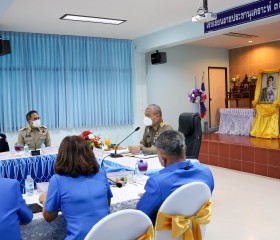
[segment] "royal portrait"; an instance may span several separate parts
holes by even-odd
[[[268,74],[266,73],[262,75],[262,84],[259,102],[262,103],[270,103],[274,102],[277,98],[278,84],[278,74],[280,73],[276,72],[278,73],[270,73]]]

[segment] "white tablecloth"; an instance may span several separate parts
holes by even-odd
[[[249,135],[250,133],[251,128],[253,124],[255,116],[255,109],[230,108],[223,108],[219,110],[220,112],[220,121],[218,133],[228,134],[243,135]]]
[[[128,156],[130,155],[124,155],[124,156],[120,158],[116,158],[106,157],[105,159],[118,164],[129,167],[133,169],[134,169],[136,161],[140,159],[147,161],[148,165],[148,170],[160,170],[163,168],[160,163],[158,157],[153,155],[153,156],[149,158],[149,156],[144,156],[142,159],[138,154],[139,158]]]

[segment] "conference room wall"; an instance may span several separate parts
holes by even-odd
[[[208,67],[226,67],[228,70],[229,64],[229,50],[225,49],[212,48],[187,45],[181,45],[159,50],[166,53],[167,59],[167,63],[155,65],[151,65],[151,53],[146,54],[147,74],[146,73],[147,83],[147,99],[148,103],[158,103],[162,108],[164,120],[170,123],[176,129],[178,129],[178,117],[181,112],[192,112],[196,110],[193,104],[189,102],[188,96],[188,92],[195,87],[195,78],[197,87],[200,88],[201,86],[202,73],[205,72],[205,86],[207,95],[209,96],[208,77]],[[201,122],[209,121],[209,115],[207,111],[205,119]],[[209,110],[208,98],[206,104],[207,110]]]

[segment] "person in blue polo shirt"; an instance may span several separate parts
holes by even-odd
[[[0,204],[0,239],[7,240],[17,240],[22,239],[20,231],[20,224],[24,224],[28,223],[32,220],[33,216],[26,203],[22,196],[20,189],[20,185],[18,181],[14,179],[2,178],[0,176],[0,187],[1,191]]]
[[[105,171],[101,168],[97,162],[93,152],[86,141],[86,140],[79,136],[66,136],[63,140],[60,145],[54,168],[56,174],[54,174],[50,180],[48,190],[46,195],[43,193],[38,200],[44,205],[43,212],[43,216],[48,223],[56,218],[60,209],[67,223],[67,235],[65,239],[69,240],[84,239],[87,234],[96,223],[104,217],[111,213],[109,208],[112,196],[113,197]]]
[[[193,165],[190,160],[186,160],[186,149],[184,137],[180,132],[173,130],[168,130],[161,133],[158,138],[156,144],[159,161],[164,168],[157,174],[150,177],[146,183],[145,188],[145,192],[137,204],[137,209],[142,211],[148,215],[154,224],[156,219],[157,213],[164,200],[174,191],[181,186],[193,182],[203,182],[208,185],[212,193],[214,186],[214,180],[211,172],[209,168],[202,164],[197,164]]]

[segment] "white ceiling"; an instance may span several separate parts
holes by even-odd
[[[203,0],[143,0],[139,1],[129,0],[58,0],[0,0],[0,29],[6,31],[28,32],[67,35],[89,36],[110,38],[127,39],[133,39],[189,21],[196,12]],[[245,29],[239,28],[234,28],[234,32],[256,35],[260,37],[254,39],[254,44],[263,42],[274,41],[280,39],[280,18],[273,18],[273,21],[262,21]],[[208,38],[198,40],[189,44],[214,47],[233,48],[247,45],[247,39],[240,39],[235,37],[217,36],[210,35],[204,35]],[[67,13],[71,14],[128,20],[120,25],[116,26],[104,24],[88,23],[60,20],[59,18]],[[243,0],[226,1],[224,0],[208,0],[208,7],[210,12],[218,12],[253,1]]]

